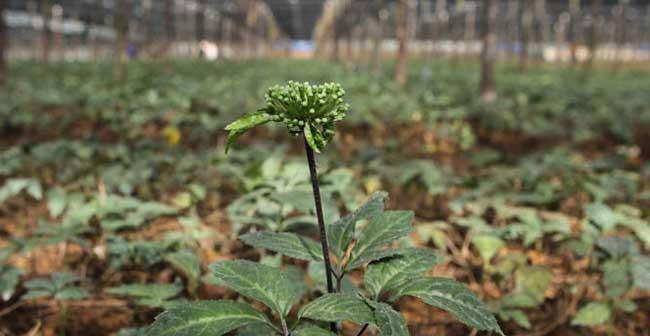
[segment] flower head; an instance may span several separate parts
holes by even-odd
[[[307,82],[301,83],[289,81],[287,85],[281,86],[277,85],[270,88],[265,96],[266,106],[263,111],[271,116],[273,121],[282,122],[286,125],[290,133],[294,135],[300,135],[306,126],[316,127],[324,131],[334,129],[334,122],[344,118],[348,109],[348,105],[344,103],[342,98],[345,92],[339,84],[331,83],[312,85]]]
[[[252,127],[271,121],[283,122],[290,133],[295,136],[304,134],[310,146],[318,152],[333,138],[335,127],[335,122],[343,119],[349,107],[343,100],[345,92],[338,83],[328,83],[313,85],[307,82],[301,83],[290,81],[285,86],[276,85],[270,88],[265,95],[266,106],[255,112],[245,116],[225,127],[229,132],[228,146],[232,143],[234,139]]]

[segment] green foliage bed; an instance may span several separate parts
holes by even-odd
[[[189,299],[238,299],[217,284],[208,265],[220,259],[253,258],[268,266],[303,270],[307,281],[324,291],[322,269],[267,251],[244,246],[239,239],[252,241],[260,230],[317,235],[307,167],[302,163],[300,150],[278,125],[257,129],[264,141],[245,134],[227,157],[224,153],[226,134],[221,130],[231,121],[260,107],[267,87],[288,81],[341,82],[351,107],[330,146],[318,157],[326,220],[329,224],[357,208],[377,189],[391,192],[386,208],[415,210],[415,232],[395,243],[398,248],[434,247],[440,262],[428,275],[453,275],[483,297],[507,334],[542,332],[551,326],[575,334],[593,334],[593,330],[624,335],[640,334],[648,316],[650,260],[650,166],[646,162],[650,140],[650,73],[631,70],[585,72],[580,69],[539,66],[524,74],[504,63],[497,70],[498,99],[486,104],[477,98],[478,71],[475,64],[437,62],[411,64],[409,85],[404,90],[391,83],[389,65],[384,75],[372,76],[362,64],[354,68],[313,61],[270,60],[245,62],[187,62],[129,63],[124,81],[113,80],[110,64],[66,63],[45,67],[30,63],[12,63],[8,86],[0,92],[0,308],[11,308],[0,319],[15,334],[27,333],[41,318],[44,328],[77,335],[94,322],[112,314],[108,299],[128,303],[119,308],[129,319],[110,323],[103,332],[138,333],[137,327],[149,325],[157,313]],[[410,321],[413,334],[467,335],[469,328],[441,323],[420,327]],[[399,300],[406,317],[426,324],[425,313],[408,311],[411,301]],[[364,283],[354,276],[341,285],[351,290]],[[257,335],[254,326],[240,331],[241,335]],[[53,305],[66,313],[63,317],[51,313]],[[89,302],[97,302],[95,311],[82,309]],[[90,314],[86,319],[75,319],[75,313]]]

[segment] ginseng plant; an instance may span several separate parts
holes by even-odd
[[[332,223],[324,223],[314,152],[321,152],[334,136],[335,122],[345,118],[348,107],[343,100],[345,92],[339,84],[331,83],[318,85],[290,82],[284,86],[273,86],[265,96],[266,106],[237,120],[226,127],[229,132],[226,151],[240,135],[250,129],[272,121],[284,123],[291,134],[303,138],[310,172],[320,236],[320,242],[294,232],[259,231],[243,235],[239,238],[248,245],[269,250],[287,257],[323,265],[328,293],[310,299],[297,310],[293,309],[307,294],[307,286],[302,272],[295,267],[288,266],[283,269],[244,260],[227,260],[210,265],[207,282],[232,289],[244,297],[261,303],[268,308],[267,314],[240,300],[194,301],[173,306],[158,316],[153,324],[145,330],[145,335],[158,336],[218,336],[237,330],[238,335],[328,336],[339,335],[341,323],[348,322],[359,325],[352,333],[357,336],[377,332],[382,335],[400,336],[409,335],[407,323],[401,313],[394,309],[394,303],[403,296],[415,297],[428,304],[450,312],[462,322],[473,328],[503,334],[495,318],[475,294],[458,282],[451,279],[426,276],[438,259],[431,249],[400,247],[395,242],[412,232],[413,211],[384,211],[385,192],[374,193],[356,210]],[[346,276],[355,269],[364,269],[363,288],[356,287]]]

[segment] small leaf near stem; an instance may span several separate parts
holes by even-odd
[[[320,237],[326,274],[327,288],[329,293],[335,293],[332,277],[333,272],[330,259],[329,248],[324,220],[318,179],[315,160],[314,156],[314,152],[305,135],[304,139],[306,152],[311,178],[317,217],[320,233]],[[330,328],[333,332],[337,332],[337,328],[335,323],[331,323]]]

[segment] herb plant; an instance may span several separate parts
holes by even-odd
[[[86,298],[88,294],[85,289],[74,285],[82,279],[77,275],[65,272],[61,272],[59,273],[53,273],[49,278],[36,278],[25,282],[25,287],[29,290],[21,299],[33,299],[45,297],[51,297],[57,300],[73,300]]]
[[[334,135],[334,123],[344,117],[348,107],[343,101],[344,91],[339,84],[311,85],[307,83],[290,82],[285,86],[273,86],[266,95],[266,107],[239,119],[226,127],[229,132],[227,148],[241,135],[251,128],[272,121],[283,122],[293,136],[303,136],[310,174],[321,243],[308,237],[291,232],[259,231],[240,236],[242,241],[255,247],[267,249],[291,258],[322,264],[328,292],[302,306],[295,317],[292,312],[308,291],[301,271],[289,265],[282,269],[247,260],[227,260],[211,265],[207,281],[227,287],[248,298],[262,303],[278,321],[244,302],[227,300],[190,302],[169,307],[146,331],[145,335],[222,335],[242,327],[240,334],[297,336],[316,335],[338,335],[340,322],[347,321],[362,325],[356,335],[362,335],[370,327],[378,329],[382,335],[409,335],[406,320],[391,304],[403,296],[416,297],[428,304],[452,313],[461,321],[471,327],[503,334],[496,320],[485,305],[468,288],[451,279],[424,276],[437,261],[435,254],[427,249],[399,247],[398,241],[412,231],[413,211],[384,211],[385,192],[376,192],[358,209],[328,225],[324,222],[319,183],[314,152],[321,152]],[[364,269],[363,290],[350,285],[346,277],[352,270]],[[323,326],[329,322],[329,331]]]

